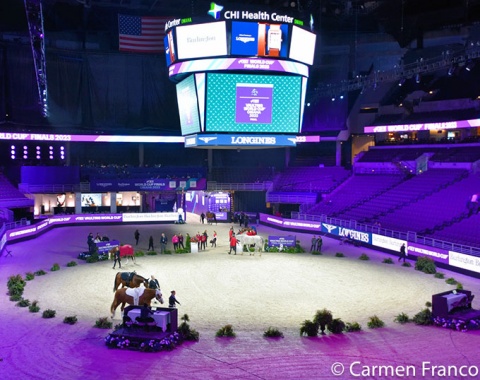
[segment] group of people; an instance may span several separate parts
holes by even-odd
[[[242,211],[243,212],[235,212],[233,215],[233,223],[239,223],[240,228],[243,224],[244,227],[248,227],[249,223],[249,217],[246,213]]]
[[[95,252],[96,243],[98,243],[104,241],[108,241],[110,240],[108,236],[102,236],[97,232],[96,236],[94,237],[93,233],[91,231],[87,237],[87,241],[88,249],[90,253]]]
[[[185,248],[184,247],[184,238],[183,234],[179,233],[181,234],[174,234],[174,235],[171,240],[173,245],[174,250],[181,249]],[[160,237],[159,243],[160,251],[161,254],[164,254],[167,248],[168,243],[168,239],[165,233],[162,233]],[[155,247],[154,246],[154,239],[152,235],[149,237],[149,241],[147,250],[150,251],[154,251]],[[135,238],[137,241],[137,235],[138,229],[135,233]]]
[[[323,241],[322,237],[319,235],[318,237],[315,235],[314,234],[311,240],[311,245],[310,252],[321,252]]]

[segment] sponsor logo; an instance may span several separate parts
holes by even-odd
[[[224,7],[213,2],[210,5],[210,10],[207,12],[209,16],[213,17],[215,20],[219,20],[220,18],[220,14]]]
[[[236,40],[244,43],[253,42],[255,41],[255,38],[252,36],[248,35],[241,35],[236,37]]]
[[[322,223],[323,227],[326,228],[328,233],[333,233],[331,232],[337,228],[337,226],[336,226],[324,223]]]
[[[21,236],[27,234],[32,233],[36,231],[36,230],[35,226],[34,228],[31,228],[19,231],[11,232],[9,235],[9,237]]]
[[[215,140],[218,138],[216,137],[202,137],[198,139],[200,140],[207,144],[211,141]]]
[[[339,228],[339,236],[347,237],[354,240],[359,241],[366,242],[364,243],[369,243],[369,237],[368,233],[365,233],[340,227]]]
[[[439,252],[423,248],[413,246],[409,245],[408,247],[408,251],[414,253],[419,253],[427,256],[436,257],[441,259],[444,260],[448,259],[449,255],[448,254],[444,254]]]
[[[276,143],[276,138],[274,137],[264,137],[244,136],[239,136],[235,137],[231,137],[231,144],[234,145],[275,145]]]
[[[109,187],[113,185],[113,183],[105,183],[101,182],[96,184],[98,185],[96,186],[101,187]]]
[[[301,227],[318,229],[320,226],[320,224],[315,224],[303,222],[289,221],[284,221],[284,225],[286,226],[290,226]]]

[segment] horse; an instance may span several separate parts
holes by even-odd
[[[114,286],[113,291],[115,292],[121,284],[123,287],[135,288],[138,287],[143,283],[146,288],[150,287],[149,286],[149,280],[139,275],[134,272],[117,272],[114,282]]]
[[[127,259],[126,263],[124,264],[128,264],[128,260],[130,257],[135,264],[135,259],[134,248],[130,245],[123,245],[119,247],[118,246],[113,248],[109,251],[109,259],[113,255],[118,251],[120,251],[120,258],[122,258],[126,257]]]
[[[242,256],[243,254],[243,248],[246,244],[248,250],[248,246],[253,245],[255,246],[255,250],[252,254],[251,252],[250,255],[255,255],[255,252],[258,251],[260,256],[261,256],[261,252],[263,251],[264,245],[264,239],[262,236],[258,235],[252,235],[240,234],[236,236],[242,248]]]
[[[213,223],[217,224],[216,214],[212,212],[207,212],[206,215],[207,220],[207,224],[213,225]]]
[[[112,320],[115,316],[115,312],[120,303],[122,314],[125,308],[125,304],[134,305],[142,305],[147,304],[149,307],[153,298],[157,299],[162,305],[164,302],[163,297],[160,289],[136,288],[121,288],[116,290],[113,302],[110,310],[112,314],[111,316]]]

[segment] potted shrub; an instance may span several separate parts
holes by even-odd
[[[344,331],[346,326],[344,322],[339,318],[334,318],[327,326],[328,331],[334,334],[340,334]]]
[[[325,308],[321,310],[317,310],[313,320],[319,327],[321,331],[321,335],[325,335],[325,330],[327,325],[332,322],[333,318],[331,311],[330,311]]]
[[[305,320],[302,324],[300,328],[300,335],[303,336],[305,335],[309,337],[314,337],[318,335],[319,326],[318,324],[314,322],[309,320]]]

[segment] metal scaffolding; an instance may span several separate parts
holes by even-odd
[[[30,42],[31,46],[37,83],[37,87],[39,98],[39,104],[41,108],[41,112],[44,117],[48,117],[48,99],[47,78],[45,49],[45,39],[43,21],[43,16],[41,0],[24,0],[30,38]]]

